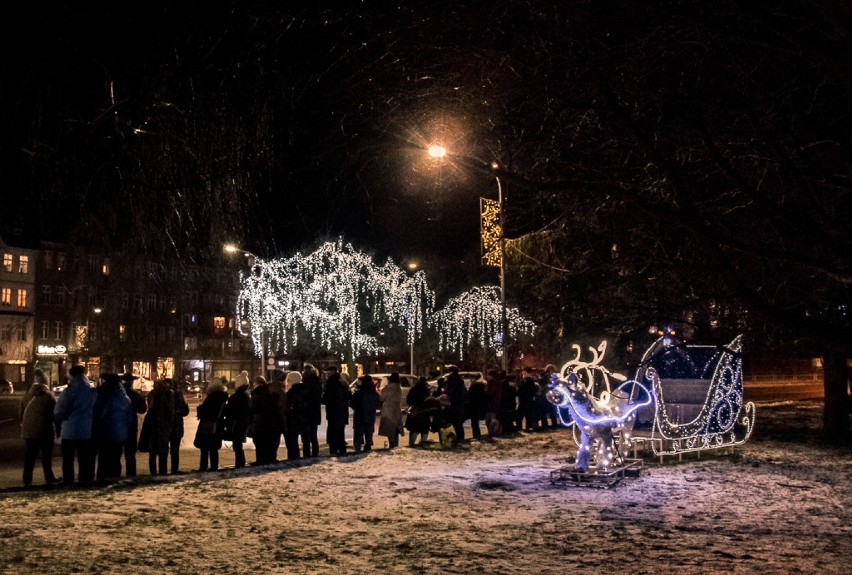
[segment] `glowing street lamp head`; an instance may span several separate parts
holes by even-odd
[[[442,146],[438,145],[433,145],[428,148],[428,152],[429,156],[433,158],[438,159],[445,157],[447,153],[446,149]]]
[[[236,246],[237,245],[230,243],[228,243],[223,245],[223,250],[228,253],[235,253],[241,250]]]

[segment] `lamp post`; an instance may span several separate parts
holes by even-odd
[[[503,187],[499,174],[495,172],[494,176],[497,186],[498,195],[499,243],[499,266],[501,310],[500,327],[501,363],[501,369],[506,372],[508,359],[507,348],[507,336],[508,332],[506,300],[505,295],[505,227],[504,214]],[[500,171],[500,165],[495,161],[488,163],[481,160],[459,155],[451,154],[442,146],[436,144],[429,146],[427,151],[429,156],[437,160],[447,157],[453,159],[462,160],[461,164],[472,164],[476,162],[478,170],[484,170],[486,165],[494,172]]]
[[[236,245],[231,243],[223,244],[223,250],[229,254],[234,254],[238,253],[248,258],[249,267],[253,269],[260,258],[255,254],[249,251],[243,249]],[[267,376],[267,346],[266,329],[261,325],[261,360],[260,373],[265,379]],[[261,316],[262,314],[262,302],[260,302]]]
[[[412,375],[416,375],[414,361],[414,336],[408,333],[410,348],[410,359],[409,370]],[[409,331],[410,333],[413,320],[412,315],[414,312],[412,309],[412,294],[409,293],[407,303],[408,307],[407,311],[408,313]],[[417,261],[409,260],[405,267],[412,272],[414,272],[419,268]]]

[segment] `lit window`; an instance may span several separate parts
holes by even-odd
[[[0,293],[0,304],[7,306],[11,306],[11,288],[2,288],[2,291]]]
[[[220,316],[218,316],[213,318],[214,329],[219,330],[223,330],[225,327],[225,318]]]
[[[105,258],[103,262],[102,269],[102,274],[106,276],[110,274],[110,260],[109,258]]]
[[[11,272],[13,268],[13,255],[10,253],[4,253],[3,260],[3,265],[6,272]]]
[[[127,339],[127,332],[126,325],[120,323],[119,328],[119,340],[122,341],[126,341]]]
[[[17,294],[17,303],[18,307],[22,307],[23,308],[27,307],[27,289],[18,289]]]
[[[22,254],[19,258],[18,272],[24,274],[28,274],[28,256]]]

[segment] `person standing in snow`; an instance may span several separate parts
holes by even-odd
[[[307,418],[307,405],[306,388],[298,371],[292,371],[287,374],[285,382],[285,403],[286,407],[285,428],[285,442],[288,460],[296,460],[300,458],[299,441],[301,437],[306,452],[311,451],[306,441],[305,425]]]
[[[424,447],[430,430],[432,416],[436,411],[433,406],[427,406],[426,403],[430,395],[427,381],[425,377],[420,377],[408,393],[406,399],[408,406],[408,413],[405,422],[405,427],[409,433],[409,447],[415,447],[417,438],[420,437],[420,446]]]
[[[128,425],[127,439],[123,446],[123,450],[126,470],[125,471],[126,477],[135,477],[137,472],[136,455],[138,448],[138,415],[146,413],[147,409],[147,404],[143,395],[137,390],[132,387],[134,379],[139,379],[131,373],[127,372],[120,376],[126,393],[131,403],[131,408],[133,415],[130,419]]]
[[[244,444],[247,440],[248,427],[252,416],[248,372],[244,370],[235,379],[235,391],[228,399],[225,408],[225,426],[228,438],[232,441],[232,445],[235,457],[235,468],[243,468],[246,464]]]
[[[306,388],[306,412],[304,446],[304,457],[317,457],[319,452],[318,428],[321,422],[322,418],[321,410],[322,406],[322,394],[323,390],[317,369],[310,364],[305,364],[302,376],[303,382]]]
[[[21,436],[26,444],[23,474],[23,483],[26,488],[32,484],[35,462],[41,452],[42,467],[45,483],[49,485],[59,481],[53,473],[52,464],[52,459],[54,447],[54,409],[56,401],[48,385],[46,377],[40,369],[36,369],[34,373],[34,382],[22,399],[20,405],[21,423]]]
[[[467,389],[463,379],[459,374],[458,366],[452,366],[446,381],[446,391],[450,401],[449,407],[445,413],[447,422],[453,426],[455,437],[453,441],[453,447],[465,441],[464,422],[466,418],[468,395]]]
[[[171,430],[169,436],[169,451],[171,474],[178,474],[180,471],[180,448],[185,431],[184,418],[189,415],[189,407],[185,397],[183,387],[178,385],[171,378],[166,380],[174,395],[174,415]]]
[[[198,426],[193,445],[200,450],[200,461],[198,471],[218,471],[219,456],[218,452],[222,445],[222,426],[221,422],[228,397],[224,381],[220,378],[215,378],[208,387],[205,398],[197,408]]]
[[[281,436],[285,428],[285,411],[284,380],[286,376],[283,371],[277,369],[273,371],[271,382],[267,382],[262,376],[257,376],[254,381],[255,385],[251,395],[253,418],[253,439],[256,449],[256,458],[255,465],[263,465],[276,462]]]
[[[97,480],[116,480],[120,477],[121,469],[121,453],[126,440],[131,417],[135,417],[135,413],[132,408],[130,399],[121,383],[121,378],[118,374],[108,373],[101,376],[101,383],[97,390],[97,398],[94,406],[93,425],[93,437],[97,451]]]
[[[75,474],[75,459],[78,463],[79,482],[88,482],[94,480],[95,470],[95,459],[92,438],[93,410],[98,393],[86,377],[86,368],[81,365],[73,365],[69,371],[70,380],[67,387],[60,396],[54,408],[54,419],[60,431],[62,458],[63,480],[64,485],[73,485]]]
[[[398,446],[399,436],[404,434],[403,420],[401,406],[401,393],[400,378],[398,372],[393,372],[388,377],[387,383],[380,393],[381,408],[378,434],[387,437],[388,441],[388,448],[392,449]]]
[[[353,443],[356,454],[362,451],[369,452],[372,448],[376,414],[380,401],[378,393],[370,375],[363,375],[359,380],[359,385],[356,391],[351,395],[350,404],[353,411]]]
[[[502,383],[496,370],[492,370],[488,372],[486,379],[486,413],[485,418],[487,431],[489,439],[501,435],[502,431],[501,421],[499,417],[503,402],[502,397]]]
[[[481,439],[481,435],[480,422],[486,419],[487,404],[486,383],[478,379],[471,383],[468,393],[468,412],[471,425],[472,437],[477,440]]]
[[[168,471],[168,460],[171,432],[175,416],[175,403],[174,392],[166,381],[158,380],[154,384],[153,388],[147,397],[148,407],[142,426],[139,439],[139,451],[149,452],[149,470],[151,475],[166,475]]]
[[[351,398],[351,393],[347,384],[342,378],[341,374],[335,370],[328,376],[323,395],[322,402],[326,407],[327,431],[327,440],[331,455],[346,455],[345,428],[349,420],[349,406]]]

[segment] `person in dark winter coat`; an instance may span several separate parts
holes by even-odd
[[[517,389],[514,383],[514,376],[507,376],[502,370],[500,375],[501,383],[501,396],[502,402],[501,409],[498,415],[501,425],[503,435],[510,435],[515,433],[515,425],[517,406]]]
[[[127,439],[123,446],[123,450],[125,461],[126,472],[126,477],[135,477],[137,472],[136,455],[138,448],[138,416],[147,412],[147,403],[143,395],[138,390],[132,389],[133,381],[138,378],[130,373],[125,373],[121,375],[122,384],[131,403],[131,409],[134,415],[129,419]]]
[[[472,437],[477,440],[481,438],[480,422],[486,419],[487,404],[486,383],[480,380],[474,380],[468,390],[468,413],[471,425]]]
[[[388,448],[392,449],[398,446],[399,436],[404,434],[403,421],[401,407],[401,391],[400,378],[398,372],[393,372],[388,376],[386,385],[382,389],[380,393],[381,408],[378,434],[388,438]]]
[[[152,390],[147,397],[148,407],[147,412],[144,418],[139,440],[139,451],[149,452],[149,470],[151,475],[166,475],[168,471],[168,458],[171,432],[175,416],[175,400],[173,391],[167,382],[161,380],[155,382]]]
[[[287,374],[285,382],[286,411],[285,426],[285,442],[288,460],[295,460],[300,458],[299,440],[301,437],[306,452],[311,451],[306,441],[307,401],[307,390],[298,371],[292,371]]]
[[[135,417],[130,400],[121,384],[121,379],[118,374],[108,373],[101,376],[101,383],[97,390],[97,398],[94,406],[93,425],[93,437],[97,447],[97,480],[116,480],[120,477],[121,469],[121,454],[126,439],[131,417]]]
[[[375,428],[375,421],[380,399],[371,375],[365,375],[360,378],[358,387],[350,399],[350,405],[353,411],[353,426],[354,430],[353,443],[355,452],[358,453],[362,451],[367,452],[371,451],[373,443],[373,435]]]
[[[170,466],[172,474],[178,474],[180,469],[180,450],[183,437],[185,432],[184,418],[189,415],[189,407],[184,395],[183,388],[171,379],[166,379],[173,392],[175,401],[174,416],[171,431],[169,435],[169,446]]]
[[[197,408],[198,426],[194,442],[194,446],[200,450],[200,461],[198,471],[218,471],[219,456],[218,452],[222,445],[222,437],[224,408],[228,398],[224,381],[220,378],[215,378],[208,387],[205,398]]]
[[[326,407],[327,431],[327,440],[331,455],[346,455],[345,428],[349,420],[349,408],[351,393],[348,386],[339,372],[335,371],[328,376],[322,398],[322,402]]]
[[[431,419],[432,413],[426,408],[424,408],[424,404],[429,397],[430,393],[427,381],[425,377],[421,377],[409,391],[406,397],[408,408],[408,412],[404,426],[409,432],[409,447],[415,447],[417,437],[420,437],[420,446],[424,445],[431,427]]]
[[[52,461],[54,442],[54,409],[56,401],[47,384],[47,380],[42,371],[37,369],[34,374],[34,383],[21,399],[20,411],[22,424],[21,435],[26,444],[23,474],[23,485],[28,487],[32,484],[35,462],[41,452],[42,467],[45,483],[50,484],[56,483],[60,480],[53,474]]]
[[[235,379],[236,388],[233,394],[229,397],[225,407],[225,427],[227,435],[231,440],[235,457],[235,468],[243,468],[246,464],[244,445],[247,440],[248,429],[252,414],[249,387],[248,373],[244,371]]]
[[[457,366],[453,366],[446,381],[446,390],[450,400],[450,405],[445,414],[448,423],[453,426],[455,434],[454,445],[464,441],[465,437],[463,424],[466,418],[468,394],[464,381],[459,374]]]
[[[323,388],[316,368],[310,364],[306,364],[303,371],[302,378],[304,384],[306,388],[306,411],[304,449],[304,457],[318,457],[319,451],[318,428],[322,419],[321,409]]]
[[[535,406],[535,400],[538,390],[538,385],[532,375],[532,374],[525,370],[519,383],[517,391],[518,405],[516,418],[515,422],[518,429],[537,430],[539,426],[534,414]]]
[[[550,377],[552,373],[556,373],[558,369],[554,364],[548,364],[545,369],[541,374],[539,380],[541,410],[543,414],[540,417],[543,427],[557,429],[561,427],[561,420],[559,414],[559,408],[555,405],[546,400],[546,394],[549,385],[551,381]]]
[[[254,381],[255,385],[251,394],[253,417],[253,426],[252,437],[256,448],[254,465],[262,465],[277,462],[277,452],[280,444],[281,436],[285,428],[285,417],[284,374],[277,369],[273,373],[273,380],[268,383],[262,376],[257,376]]]
[[[86,368],[80,364],[70,367],[68,387],[61,394],[54,408],[55,423],[60,429],[62,457],[63,483],[69,485],[74,483],[74,464],[76,458],[79,468],[79,481],[84,482],[93,481],[95,470],[95,458],[92,437],[93,409],[97,396],[97,392],[86,377]]]

